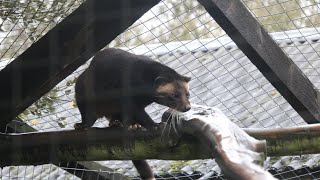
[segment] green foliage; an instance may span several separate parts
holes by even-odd
[[[298,29],[308,27],[319,27],[320,17],[318,4],[320,1],[318,0],[287,0],[283,1],[275,0],[254,0],[250,1],[243,1],[246,5],[265,28],[268,32],[283,31]]]
[[[56,1],[48,0],[17,0],[13,1],[9,0],[5,0],[0,2],[0,27],[1,31],[8,32],[8,34],[1,43],[0,45],[5,46],[0,49],[1,58],[15,58],[30,46],[34,42],[40,38],[64,18],[70,14],[73,10],[81,4],[85,0],[54,0]]]
[[[71,80],[67,80],[67,84],[66,84],[68,87],[74,85],[77,79],[78,78],[75,78]]]
[[[173,172],[177,172],[179,171],[184,167],[190,164],[192,161],[188,160],[190,161],[185,161],[181,160],[183,161],[173,161],[170,165],[171,171]]]
[[[59,127],[64,128],[65,128],[65,127],[67,123],[65,122],[66,118],[65,117],[61,117],[59,118],[57,124],[58,122]]]
[[[163,3],[158,4],[156,9],[151,12],[146,13],[146,15],[142,17],[141,22],[139,21],[132,25],[128,30],[124,32],[115,39],[111,44],[111,46],[137,46],[142,44],[165,43],[176,41],[180,41],[197,39],[202,38],[208,38],[212,37],[216,35],[221,35],[223,31],[222,30],[206,11],[197,1],[185,0],[170,0]],[[214,33],[210,32],[214,29]]]
[[[26,119],[27,114],[31,114],[35,116],[42,116],[48,113],[50,113],[54,111],[55,109],[53,106],[54,102],[58,99],[57,94],[57,93],[59,89],[57,88],[52,89],[52,90],[42,97],[28,108],[17,117],[21,119]]]
[[[148,13],[142,19],[143,23],[137,22],[133,25],[125,32],[118,36],[116,40],[111,43],[111,46],[137,46],[142,44],[165,43],[176,41],[181,41],[198,39],[219,37],[225,34],[221,28],[197,1],[187,0],[168,0],[158,4],[156,10]],[[307,27],[314,27],[320,25],[319,0],[253,0],[249,1],[242,1],[268,32],[283,31],[297,29]]]
[[[26,28],[30,28],[35,27],[39,23],[50,23],[55,24],[62,18],[64,18],[70,14],[74,9],[74,8],[79,6],[85,0],[54,0],[56,1],[48,0],[22,0],[20,1],[5,1],[1,2],[0,7],[2,11],[0,11],[0,18],[8,20],[14,23],[20,20],[24,23]],[[60,18],[56,20],[55,18]]]
[[[54,0],[56,1],[48,0],[17,0],[13,1],[5,0],[0,3],[0,31],[8,33],[6,37],[2,41],[0,45],[2,46],[0,50],[0,58],[15,58],[31,45],[33,43],[39,39],[64,18],[68,16],[71,12],[81,4],[85,0]],[[19,119],[25,120],[27,115],[31,115],[38,117],[48,114],[52,114],[56,108],[53,105],[58,99],[57,93],[60,88],[54,88],[49,92],[34,103],[31,106],[18,116]],[[60,117],[57,121],[58,125],[63,128],[66,124],[65,121],[66,117]],[[73,86],[75,79],[71,81],[68,81],[67,86]],[[31,123],[36,124],[38,120],[33,119]],[[64,91],[67,95],[71,93],[71,90]]]

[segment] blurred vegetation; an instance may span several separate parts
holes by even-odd
[[[320,0],[253,0],[247,1],[243,0],[243,1],[253,14],[260,22],[268,32],[283,31],[298,29],[302,28],[319,27],[320,25],[320,5],[319,7]]]
[[[185,0],[168,0],[163,3],[162,1],[156,8],[154,8],[132,26],[128,30],[117,37],[111,44],[111,46],[138,46],[142,44],[165,43],[177,41],[211,38],[221,37],[226,34],[221,28],[197,1]],[[269,32],[284,31],[312,27],[320,27],[320,0],[241,0],[264,27]]]
[[[117,37],[109,46],[138,46],[142,44],[167,43],[176,41],[180,41],[209,38],[221,36],[224,32],[205,10],[197,1],[187,0],[166,0],[168,1],[161,2],[154,8],[148,12],[138,21],[134,24],[126,31]]]
[[[0,36],[0,59],[8,58],[12,59],[18,56],[32,44],[45,34],[58,23],[67,16],[85,0],[2,0],[0,3],[0,32],[2,32]]]
[[[10,0],[4,0],[0,2],[0,59],[3,60],[14,59],[45,34],[64,18],[68,16],[71,12],[81,4],[85,0]],[[55,110],[54,104],[59,98],[57,94],[60,88],[56,87],[49,92],[44,96],[34,103],[16,118],[28,121],[33,124],[38,124],[39,120],[33,117],[39,117],[50,114]],[[66,117],[57,117],[57,122],[60,127],[64,127]]]
[[[57,99],[58,98],[57,93],[59,89],[60,88],[54,88],[49,92],[38,100],[22,113],[17,117],[21,119],[26,119],[26,116],[30,114],[31,114],[38,117],[45,115],[45,114],[53,112],[55,109],[55,107],[53,105],[54,103]]]
[[[161,2],[123,33],[116,38],[109,46],[138,46],[142,44],[165,43],[180,41],[221,37],[225,35],[224,31],[218,25],[197,1],[189,0],[166,0]],[[46,33],[81,4],[85,0],[2,0],[0,4],[0,60],[13,59],[19,55]],[[242,0],[250,11],[265,28],[269,32],[282,31],[312,27],[319,27],[320,19],[320,0]],[[58,92],[64,92],[65,95],[69,95],[71,91],[70,87],[74,85],[75,80],[67,80],[65,88],[61,89],[55,88],[46,95],[29,107],[26,111],[19,115],[19,118],[24,119],[29,115],[37,117],[54,112],[54,103],[59,102]],[[57,121],[60,127],[65,127],[65,117],[59,117]],[[74,101],[71,101],[71,106],[76,107]]]

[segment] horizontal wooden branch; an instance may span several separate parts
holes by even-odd
[[[296,127],[287,128],[267,129],[244,129],[249,135],[257,139],[263,139],[267,141],[267,146],[265,152],[267,156],[277,156],[292,155],[315,154],[320,153],[320,124],[316,124],[312,125],[308,125]]]
[[[31,133],[20,135],[14,135],[0,134],[0,153],[7,154],[0,161],[0,166],[15,165],[40,164],[56,162],[73,161],[123,160],[146,159],[170,159],[174,160],[191,159],[203,159],[211,157],[209,150],[200,146],[200,143],[193,143],[197,140],[191,136],[182,138],[178,144],[178,139],[167,139],[170,144],[165,143],[161,135],[161,131],[156,131],[152,132],[139,130],[135,131],[125,131],[119,128],[91,128],[87,130],[77,130],[59,131],[40,133]],[[193,152],[199,152],[197,155]]]
[[[234,155],[240,155],[236,152],[231,152],[240,149],[244,153],[239,156],[248,156],[259,160],[259,152],[263,152],[268,156],[296,155],[320,153],[320,125],[310,125],[297,127],[276,129],[245,129],[241,130],[215,109],[211,108],[207,108],[206,110],[197,112],[188,117],[181,117],[179,121],[166,122],[172,127],[169,132],[169,126],[166,126],[162,129],[157,131],[149,131],[137,130],[125,131],[120,128],[93,128],[86,130],[76,130],[21,134],[0,134],[0,153],[5,154],[0,160],[0,166],[17,165],[23,165],[51,163],[57,163],[71,161],[118,160],[147,159],[160,159],[181,160],[204,159],[215,158],[224,171],[232,172],[237,171],[227,162],[229,158],[219,151],[223,150]],[[163,117],[163,120],[167,120],[171,112],[166,112]],[[251,136],[257,139],[266,140],[266,144],[262,141],[257,141],[250,137]],[[205,114],[209,110],[213,115]],[[238,144],[233,145],[235,139]]]
[[[152,132],[139,130],[125,131],[121,129],[113,128],[92,128],[87,130],[76,130],[58,131],[39,133],[29,133],[21,135],[9,134],[0,134],[0,152],[8,155],[2,157],[0,161],[0,166],[15,165],[40,164],[52,162],[59,162],[77,160],[81,161],[104,160],[120,160],[143,159],[163,159],[180,160],[203,159],[212,158],[212,150],[204,148],[195,136],[184,134],[177,139],[159,131]],[[252,137],[266,140],[267,144],[266,149],[262,147],[257,150],[259,152],[266,152],[268,156],[297,155],[320,153],[320,125],[316,124],[289,128],[273,129],[243,129]]]
[[[120,179],[124,180],[126,179],[130,179],[130,178],[120,173],[116,172],[112,169],[108,167],[102,165],[94,161],[70,161],[66,162],[61,162],[55,163],[55,165],[76,176],[82,179],[93,179],[97,180],[116,179]],[[9,123],[7,129],[6,133],[18,133],[35,132],[38,131],[24,122],[25,121],[20,120],[16,120]],[[100,171],[93,171],[97,169],[102,170]]]
[[[27,134],[21,135],[0,135],[0,145],[1,153],[7,154],[2,159],[1,166],[12,165],[26,165],[33,164],[54,163],[58,164],[64,161],[93,160],[116,160],[147,159],[145,158],[156,159],[174,159],[178,160],[199,159],[205,159],[212,158],[212,150],[205,148],[196,136],[184,134],[177,139],[173,130],[173,136],[169,136],[161,131],[148,132],[144,131],[130,131],[127,133],[120,129],[110,128],[93,128],[86,131],[63,131]],[[267,156],[296,155],[320,153],[320,125],[308,125],[298,127],[271,129],[244,129],[244,131],[254,138],[267,140],[267,147],[261,146],[256,150],[259,152],[265,152]],[[20,160],[19,157],[25,157]],[[88,153],[94,151],[96,153]],[[25,149],[28,145],[28,150]],[[115,175],[120,177],[120,174]]]
[[[254,163],[263,161],[263,157],[258,151],[264,150],[265,145],[265,141],[259,141],[249,136],[242,130],[234,124],[217,109],[207,107],[193,106],[192,110],[179,119],[169,119],[167,125],[152,132],[148,131],[137,130],[127,131],[117,127],[107,128],[91,128],[87,130],[73,130],[56,132],[34,133],[16,135],[0,134],[0,153],[6,154],[0,161],[0,166],[52,163],[71,161],[122,160],[159,159],[181,160],[202,159],[215,158],[224,173],[232,179],[274,179],[271,175]]]

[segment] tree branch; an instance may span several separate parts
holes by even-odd
[[[244,131],[254,138],[267,140],[267,144],[265,152],[267,156],[273,156],[294,155],[313,154],[320,153],[320,124],[315,124],[313,125],[308,125],[296,127],[287,128],[267,129],[244,129]]]
[[[262,154],[256,151],[263,152],[265,145],[265,141],[259,141],[249,136],[240,128],[234,124],[219,110],[214,108],[198,106],[194,105],[191,111],[180,116],[180,118],[170,118],[170,111],[164,114],[163,119],[168,119],[167,125],[154,132],[138,130],[126,131],[120,128],[91,128],[87,130],[73,130],[56,132],[34,133],[15,135],[0,134],[0,153],[6,154],[0,161],[0,166],[52,163],[71,161],[118,160],[160,159],[182,160],[215,158],[224,173],[232,179],[274,179],[270,174],[254,163],[263,161]]]
[[[128,179],[130,178],[122,174],[115,172],[110,168],[93,161],[69,161],[67,162],[60,162],[53,165],[55,165],[63,169],[72,174],[73,174],[82,179],[91,179],[93,178],[97,180],[115,179],[124,180]],[[7,127],[7,131],[5,132],[9,133],[36,132],[37,130],[27,124],[23,121],[19,119],[10,122]],[[94,170],[98,169],[102,171],[91,171]]]

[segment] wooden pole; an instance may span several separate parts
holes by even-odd
[[[24,134],[16,135],[0,134],[0,153],[6,154],[0,161],[0,166],[53,163],[69,161],[122,160],[159,159],[181,160],[202,159],[215,158],[219,165],[227,176],[233,179],[274,179],[271,175],[254,163],[257,161],[263,161],[263,150],[265,150],[265,141],[259,141],[249,136],[240,128],[234,124],[218,109],[193,105],[192,109],[177,119],[172,118],[165,122],[167,125],[156,131],[131,130],[130,131],[115,127],[109,128],[91,128],[87,130],[75,130]],[[177,113],[175,112],[167,112],[162,119],[167,119],[169,113]]]

